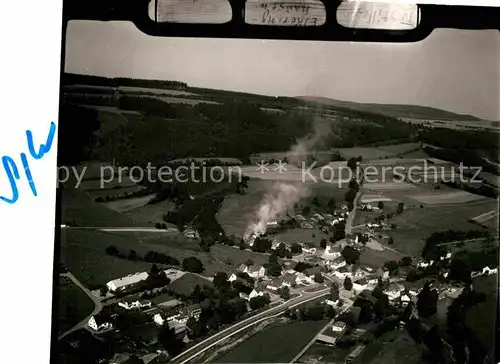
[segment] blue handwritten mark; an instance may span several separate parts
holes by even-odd
[[[1,200],[10,204],[16,203],[19,197],[19,194],[16,180],[20,179],[19,171],[15,162],[10,156],[2,156],[2,163],[6,174],[9,180],[12,192],[12,198],[8,198],[0,195]],[[27,141],[29,153],[32,158],[36,160],[42,159],[44,155],[48,153],[52,146],[56,129],[56,125],[52,121],[46,143],[40,145],[37,153],[35,150],[32,131],[28,130],[26,132]],[[31,190],[34,196],[37,196],[37,192],[28,161],[27,155],[24,153],[20,153],[21,162]]]

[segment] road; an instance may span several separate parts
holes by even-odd
[[[361,192],[358,192],[355,197],[354,201],[353,202],[353,207],[348,216],[345,227],[345,231],[346,235],[349,235],[351,233],[352,229],[352,225],[355,215],[359,198],[361,196]]]
[[[354,302],[348,298],[344,297],[340,297],[344,302],[348,302],[342,307],[342,310],[337,314],[335,318],[334,318],[323,327],[311,340],[290,362],[288,363],[293,363],[297,362],[299,358],[303,356],[306,351],[315,343],[319,335],[323,333],[329,326],[333,324],[339,315],[351,308]]]
[[[69,279],[77,286],[93,301],[95,306],[93,311],[88,316],[73,327],[60,335],[58,340],[60,340],[66,336],[79,329],[86,326],[90,318],[98,313],[102,310],[102,304],[97,297],[96,297],[70,272],[65,273],[61,273],[60,276],[65,277]]]
[[[180,233],[176,228],[160,229],[143,227],[79,227],[61,226],[61,228],[66,229],[71,229],[78,230],[76,229],[84,230],[88,229],[89,230],[98,230],[108,232],[136,232],[159,233]]]
[[[246,319],[221,331],[188,349],[177,356],[171,359],[170,363],[183,364],[187,363],[216,345],[232,336],[248,328],[265,320],[282,315],[286,310],[307,302],[320,298],[329,294],[330,288],[325,288],[325,289],[311,294],[304,292],[302,296],[295,299],[292,299],[278,306],[269,309],[256,315]]]

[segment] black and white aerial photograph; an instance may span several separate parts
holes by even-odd
[[[425,40],[409,43],[384,43],[167,37],[145,35],[132,22],[75,20],[68,23],[65,36],[59,120],[58,163],[58,193],[60,197],[60,239],[56,243],[56,273],[53,327],[58,364],[306,363],[311,364],[493,364],[497,305],[499,148],[500,118],[500,38],[497,30],[435,29]]]

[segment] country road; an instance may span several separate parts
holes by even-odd
[[[95,315],[101,311],[103,306],[101,302],[74,276],[70,271],[66,273],[61,273],[60,276],[65,277],[69,279],[77,286],[93,301],[95,306],[93,311],[88,316],[73,327],[60,335],[59,340],[70,334],[75,331],[85,326],[91,317]]]
[[[171,359],[170,363],[183,364],[187,363],[206,351],[211,348],[230,337],[252,326],[270,318],[277,317],[283,314],[288,309],[319,298],[329,294],[330,288],[324,288],[326,289],[310,294],[304,293],[300,298],[292,299],[276,307],[267,310],[233,325],[232,326],[221,331],[188,349],[177,356]]]

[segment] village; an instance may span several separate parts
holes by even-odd
[[[361,322],[366,322],[366,315],[379,318],[379,311],[390,312],[406,312],[409,318],[418,318],[417,304],[423,290],[439,298],[457,298],[464,289],[472,289],[463,282],[448,279],[452,255],[451,251],[441,250],[438,259],[430,260],[405,257],[398,261],[387,262],[384,266],[375,268],[359,263],[359,255],[373,239],[375,226],[368,222],[361,232],[347,234],[336,242],[322,240],[320,248],[307,242],[289,244],[274,237],[272,232],[280,226],[289,225],[291,219],[303,229],[318,227],[329,232],[338,230],[345,231],[349,212],[346,205],[342,205],[331,214],[311,213],[309,219],[300,214],[287,216],[282,220],[273,220],[267,223],[267,233],[262,236],[252,236],[232,248],[251,251],[258,245],[269,254],[269,264],[256,264],[251,261],[240,262],[236,270],[229,272],[219,272],[210,278],[178,268],[159,270],[155,264],[150,272],[140,272],[110,281],[102,289],[91,292],[102,305],[102,310],[89,318],[85,328],[98,336],[126,334],[126,330],[133,330],[140,344],[128,350],[144,354],[142,361],[146,363],[171,357],[158,342],[158,330],[166,326],[173,330],[176,338],[188,346],[198,342],[208,334],[216,332],[197,325],[210,326],[210,318],[200,319],[201,312],[214,309],[207,304],[207,297],[217,297],[228,300],[225,304],[237,306],[239,311],[226,325],[216,326],[219,330],[235,322],[244,321],[275,307],[286,308],[285,315],[297,315],[298,307],[292,314],[288,307],[294,302],[306,297],[314,298],[318,307],[331,307],[333,319],[315,338],[316,343],[332,346],[349,332],[349,339],[358,343],[347,357],[352,360],[364,350],[363,339],[365,330],[355,327]],[[497,273],[497,268],[485,266],[482,271],[471,272],[471,278]],[[190,287],[187,293],[177,293],[169,287],[183,281]],[[183,233],[188,237],[196,240],[199,236],[194,228],[189,227]],[[313,356],[300,361],[314,362],[319,358]],[[121,363],[120,354],[116,354],[113,363]],[[361,204],[360,209],[374,209],[368,204]]]

